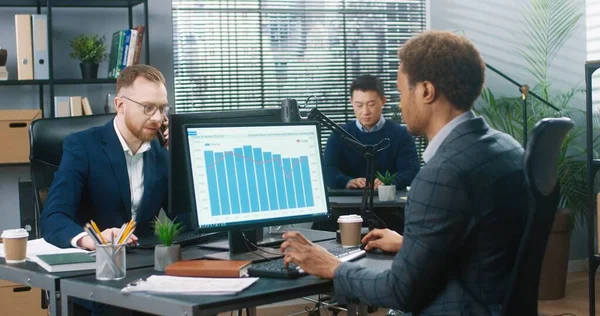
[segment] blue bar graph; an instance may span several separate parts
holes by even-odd
[[[227,184],[226,173],[224,160],[223,153],[215,153],[215,166],[217,170],[217,180],[218,184],[219,196],[221,207],[221,215],[226,215],[230,214],[229,197],[229,192]],[[217,186],[212,183],[213,185],[209,181],[209,191],[211,187],[215,188]]]
[[[214,155],[213,151],[206,151],[204,152],[207,170],[208,183],[217,183],[217,174],[215,168],[215,162]],[[211,212],[212,216],[221,215],[220,207],[219,194],[217,187],[213,188],[215,189],[209,190],[209,194],[211,207]]]
[[[273,154],[273,161],[276,180],[277,186],[276,184],[277,191],[278,201],[280,209],[288,208],[287,198],[286,194],[285,183],[286,183],[283,171],[283,162],[280,154]]]
[[[291,165],[292,163],[291,169],[293,178],[297,201],[297,207],[305,207],[306,205],[304,195],[304,190],[302,182],[302,175],[300,162],[300,158],[291,158]]]
[[[314,207],[315,202],[313,195],[309,160],[309,156],[284,157],[280,154],[264,151],[260,147],[244,146],[221,152],[210,150],[204,151],[207,180],[212,216],[230,215],[253,212],[261,212],[310,207]]]
[[[269,152],[263,152],[263,156],[265,163],[265,167],[267,182],[267,189],[269,197],[269,210],[275,210],[279,209],[278,203],[277,190],[275,176],[273,160],[272,154]]]
[[[241,209],[242,213],[250,213],[250,208],[249,193],[246,177],[246,170],[243,152],[241,148],[234,148],[235,163],[237,174],[237,178],[239,189],[239,193]]]
[[[313,191],[311,181],[310,170],[307,156],[301,156],[300,159],[301,168],[302,172],[302,177],[305,196],[306,202],[306,206],[309,207],[313,207],[314,205],[313,195],[312,193]]]
[[[259,211],[258,193],[255,172],[255,165],[253,155],[252,146],[243,146],[244,159],[246,162],[246,172],[248,181],[250,204],[251,205],[250,209],[253,213]]]
[[[289,208],[295,208],[297,207],[293,177],[292,173],[291,160],[290,158],[282,158],[283,162],[284,176],[286,183],[286,190]]]
[[[227,177],[230,196],[230,202],[231,214],[240,214],[240,207],[238,191],[238,187],[236,170],[235,166],[233,152],[229,151],[225,153],[225,157]]]
[[[263,157],[262,148],[253,148],[256,170],[256,175],[258,187],[260,207],[260,211],[265,211],[269,210],[269,205],[267,189],[266,183],[265,164]]]

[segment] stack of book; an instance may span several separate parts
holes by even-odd
[[[77,96],[55,96],[55,117],[81,116],[84,115],[93,115],[90,103],[87,97]]]
[[[0,80],[8,80],[8,72],[6,68],[6,66],[0,66]]]
[[[138,64],[139,62],[143,40],[144,29],[144,25],[139,25],[129,30],[120,30],[112,34],[112,38],[110,55],[109,59],[108,78],[117,78],[122,70],[126,67],[134,64]]]

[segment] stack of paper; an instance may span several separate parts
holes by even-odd
[[[39,265],[40,259],[36,256],[41,255],[58,254],[81,253],[89,253],[91,252],[82,249],[74,248],[59,248],[47,242],[43,238],[39,238],[41,239],[29,240],[27,244],[27,252],[26,256],[27,260],[38,263]],[[4,247],[2,244],[0,247],[0,257],[5,257],[5,252]]]
[[[122,293],[145,292],[162,294],[189,295],[230,295],[239,293],[257,281],[259,278],[208,278],[186,277],[163,276],[153,275],[144,280],[140,280],[131,283],[121,290]]]

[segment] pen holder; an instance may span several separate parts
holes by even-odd
[[[96,280],[119,280],[125,278],[126,274],[126,248],[124,244],[120,245],[104,244],[106,245],[96,245]]]

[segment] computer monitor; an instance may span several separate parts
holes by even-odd
[[[287,123],[202,124],[185,124],[187,161],[188,171],[191,176],[193,192],[188,197],[197,217],[198,228],[202,231],[229,231],[229,252],[216,256],[222,259],[234,259],[255,260],[266,256],[248,252],[256,250],[256,234],[251,229],[267,226],[316,221],[328,218],[328,203],[325,187],[321,159],[318,122],[294,122]]]
[[[193,123],[208,123],[213,124],[255,122],[281,122],[281,108],[272,108],[270,109],[236,110],[224,111],[189,113],[174,113],[169,116],[169,125],[170,129],[169,142],[169,152],[170,156],[169,165],[169,214],[173,216],[177,216],[177,219],[184,224],[186,230],[193,230],[197,229],[196,217],[189,199],[191,190],[188,172],[184,162],[187,159],[184,147],[184,140],[186,136],[183,125]]]

